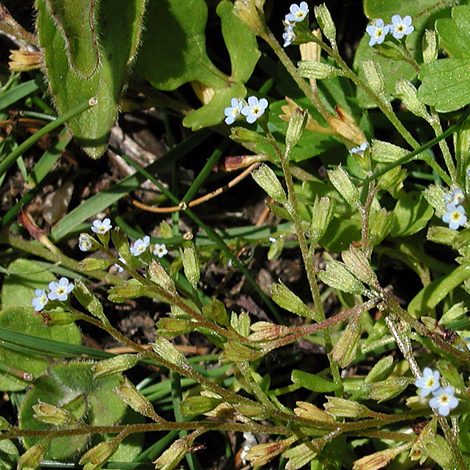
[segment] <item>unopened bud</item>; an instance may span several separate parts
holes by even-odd
[[[160,357],[169,362],[179,367],[186,368],[191,368],[185,357],[182,353],[178,351],[172,343],[166,339],[158,337],[152,345],[151,343],[152,348]]]
[[[210,304],[203,307],[202,310],[204,316],[210,320],[214,321],[221,325],[228,326],[230,323],[226,310],[224,303],[217,299],[214,299]]]
[[[364,253],[352,244],[351,243],[349,251],[343,251],[341,256],[344,262],[350,271],[359,279],[366,284],[375,287],[379,286],[378,280],[372,268],[368,259]]]
[[[369,232],[370,234],[372,245],[376,246],[389,234],[393,227],[394,223],[394,216],[392,212],[388,212],[385,208],[381,208],[380,210],[371,212]]]
[[[371,156],[373,160],[381,163],[392,163],[400,159],[409,153],[406,149],[387,142],[373,139],[372,142],[371,152]]]
[[[34,414],[34,418],[42,422],[47,424],[51,424],[59,426],[67,424],[73,424],[77,422],[77,418],[69,411],[54,405],[46,403],[39,401],[39,403],[33,406]]]
[[[453,452],[445,438],[432,431],[430,427],[425,434],[426,427],[420,435],[412,449],[414,455],[418,454],[421,461],[423,461],[427,458],[431,458],[436,463],[443,468],[453,468],[452,464],[453,462]]]
[[[173,318],[163,318],[157,321],[157,333],[164,337],[174,337],[191,332],[196,328],[196,324],[190,320],[186,320]],[[194,325],[191,324],[194,323]]]
[[[306,125],[307,119],[307,111],[300,108],[296,106],[289,122],[286,134],[286,145],[292,148],[297,144],[301,137]]]
[[[153,462],[156,470],[170,470],[176,467],[188,452],[190,452],[193,442],[197,434],[193,433],[188,436],[181,438],[177,440],[166,450],[162,454],[157,460]]]
[[[429,227],[429,228],[426,236],[427,240],[435,243],[447,245],[452,246],[454,240],[456,236],[456,231],[447,227],[433,226]]]
[[[235,341],[229,341],[224,345],[224,350],[221,361],[246,362],[251,362],[263,356],[264,355],[263,351],[257,350],[245,345]]]
[[[400,377],[391,377],[389,379],[372,384],[368,384],[367,386],[369,389],[369,398],[375,400],[379,403],[389,400],[396,397],[404,391],[410,384],[414,382],[414,379],[410,378]]]
[[[99,319],[103,322],[107,322],[107,319],[104,313],[103,307],[99,300],[95,297],[91,291],[82,280],[76,280],[75,283],[74,295],[83,307],[90,313],[94,316]]]
[[[277,303],[281,307],[288,311],[304,317],[310,318],[314,318],[314,314],[297,295],[292,292],[286,285],[281,282],[276,284],[272,284],[271,288],[271,292],[273,301]]]
[[[181,403],[181,412],[184,416],[189,417],[193,417],[207,413],[215,409],[223,400],[211,397],[201,396],[194,396],[184,399]]]
[[[86,452],[81,458],[79,462],[80,465],[84,465],[82,470],[96,470],[100,469],[117,450],[120,442],[116,439],[111,439],[100,443]]]
[[[300,74],[302,76],[309,79],[329,79],[334,78],[343,74],[342,70],[328,64],[322,62],[314,61],[300,61],[298,64],[298,71]]]
[[[431,118],[427,110],[425,105],[419,100],[417,95],[417,91],[413,84],[409,81],[405,79],[400,79],[395,82],[395,87],[398,97],[410,112],[417,116],[422,118],[426,120],[430,120]]]
[[[340,398],[328,396],[327,397],[328,402],[324,404],[325,411],[333,416],[343,418],[366,418],[372,416],[373,412],[365,406],[358,402],[347,399]]]
[[[129,369],[135,366],[139,360],[139,355],[135,354],[121,354],[112,358],[101,361],[93,365],[92,369],[94,373],[94,378],[100,378],[120,373]]]
[[[248,312],[243,312],[237,315],[234,311],[231,315],[230,324],[241,336],[246,337],[250,334],[250,325],[251,321]]]
[[[450,307],[441,317],[438,323],[441,325],[444,325],[452,323],[464,317],[468,311],[468,310],[464,302],[462,301]]]
[[[251,0],[236,0],[234,7],[234,12],[248,27],[255,35],[260,35],[264,32],[265,28],[264,21],[261,12],[263,11],[258,9],[258,6],[255,1]]]
[[[425,30],[425,33],[423,37],[423,51],[422,49],[423,59],[424,63],[428,63],[433,61],[438,58],[438,40],[436,32],[432,30]]]
[[[312,218],[310,228],[312,245],[316,245],[322,238],[325,234],[331,221],[335,213],[336,203],[334,199],[327,197],[322,197],[320,198],[316,197],[312,211]]]
[[[278,455],[283,452],[293,443],[298,439],[295,435],[287,439],[277,440],[278,441],[253,446],[247,453],[246,459],[250,461],[251,466],[255,467],[264,465]]]
[[[349,324],[336,343],[331,352],[333,361],[339,362],[341,367],[347,367],[352,361],[356,359],[356,355],[360,337],[362,332],[362,328],[357,319],[353,319]]]
[[[166,221],[162,221],[159,226],[159,231],[160,235],[164,238],[172,238],[174,235],[173,231],[170,225]]]
[[[90,257],[82,260],[79,264],[80,264],[80,268],[84,271],[101,271],[105,270],[112,264],[111,261],[107,260],[108,259],[94,258]]]
[[[190,246],[186,246],[181,250],[180,248],[180,253],[183,265],[185,275],[192,287],[196,290],[200,277],[200,268],[197,254],[196,249],[192,242]]]
[[[382,97],[385,96],[385,81],[383,73],[380,64],[374,60],[367,60],[361,63],[367,81],[371,89],[378,95]]]
[[[125,285],[112,287],[109,291],[109,300],[113,302],[123,302],[127,300],[141,297],[144,293],[144,286],[140,282],[135,279],[131,279],[124,284]]]
[[[78,319],[78,315],[56,309],[58,310],[51,310],[47,311],[47,326],[57,326],[68,325],[74,322]]]
[[[290,448],[283,452],[282,457],[289,460],[285,466],[286,470],[296,470],[305,467],[311,461],[315,458],[317,454],[321,451],[327,441],[321,437],[319,440],[312,440]]]
[[[351,181],[347,173],[340,166],[335,169],[328,171],[328,175],[330,180],[333,185],[345,200],[350,204],[356,206],[359,202],[359,193],[357,188]]]
[[[119,254],[119,256],[123,258],[126,264],[131,265],[132,256],[130,252],[129,246],[129,242],[127,237],[119,227],[115,227],[111,232],[111,238],[115,247]]]
[[[165,290],[173,294],[176,294],[176,291],[174,283],[172,279],[165,269],[160,264],[157,259],[153,259],[148,268],[150,279],[156,284],[161,287]]]
[[[380,359],[372,368],[365,378],[363,382],[368,384],[378,382],[387,378],[392,371],[394,367],[394,361],[392,356],[385,356]]]
[[[233,405],[237,411],[239,413],[244,416],[251,418],[265,418],[265,411],[262,405],[250,404],[239,403]]]
[[[312,404],[307,402],[297,401],[296,404],[298,408],[294,408],[295,415],[303,418],[316,421],[321,421],[332,422],[336,421],[329,414]]]
[[[354,462],[353,470],[376,470],[384,468],[396,457],[401,453],[411,447],[413,443],[406,443],[402,445],[394,448],[392,448],[377,452],[359,459]]]
[[[128,379],[124,377],[120,377],[120,385],[114,389],[114,390],[121,399],[135,411],[158,422],[162,422],[164,420],[159,416],[157,415],[152,405],[148,399],[144,397]]]
[[[334,48],[336,41],[336,28],[334,22],[328,9],[325,3],[314,7],[314,13],[318,23],[325,37],[329,40]]]
[[[437,213],[436,215],[440,217],[446,212],[446,192],[442,186],[438,185],[429,185],[424,191],[424,196],[427,202],[435,209]]]
[[[284,189],[282,185],[272,169],[266,164],[261,164],[258,169],[254,170],[251,174],[253,178],[259,186],[263,188],[267,194],[280,204],[285,205],[287,202],[287,197]]]
[[[364,288],[362,284],[346,267],[343,263],[333,260],[332,260],[327,263],[325,271],[321,271],[317,274],[320,280],[331,287],[338,289],[342,291],[354,294],[358,294],[364,291]]]
[[[10,53],[11,53],[9,57],[10,61],[8,65],[11,71],[19,72],[23,72],[38,69],[42,66],[43,62],[43,53],[39,51],[33,51],[11,50]]]
[[[251,330],[255,332],[248,337],[252,342],[261,341],[269,341],[283,337],[290,333],[291,331],[289,327],[283,326],[268,322],[261,321],[255,323],[251,325]]]
[[[0,416],[0,431],[4,431],[10,429],[11,427],[10,423],[4,418],[5,417]]]
[[[230,138],[234,141],[238,143],[258,143],[266,141],[266,137],[252,130],[241,127],[232,127],[231,130]]]
[[[33,470],[39,467],[40,462],[43,458],[49,444],[50,439],[46,439],[28,449],[22,454],[17,463],[18,470]]]

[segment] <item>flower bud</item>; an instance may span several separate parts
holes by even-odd
[[[173,231],[170,225],[166,221],[162,221],[159,226],[159,231],[160,235],[164,238],[172,238],[174,235]]]
[[[233,405],[238,413],[249,418],[256,419],[263,419],[265,416],[265,411],[262,405],[238,403]]]
[[[370,87],[375,93],[381,97],[385,97],[385,82],[383,73],[381,67],[379,63],[372,59],[364,61],[361,65],[363,69],[366,79]]]
[[[151,281],[164,289],[172,294],[176,294],[175,284],[174,284],[173,280],[164,268],[163,268],[156,258],[149,264],[148,270],[150,277]]]
[[[452,464],[454,461],[454,456],[453,452],[445,438],[437,434],[432,433],[421,440],[420,444],[423,451],[425,455],[433,460],[440,466],[443,468],[453,468]]]
[[[290,328],[288,327],[268,322],[261,321],[255,323],[251,326],[251,330],[255,332],[248,337],[252,342],[261,341],[269,341],[283,337],[290,333]]]
[[[285,243],[285,235],[281,235],[274,238],[274,240],[271,236],[269,239],[270,243],[268,252],[267,257],[268,260],[271,261],[278,259],[282,253]]]
[[[372,245],[376,246],[389,234],[393,227],[394,223],[394,216],[392,212],[387,212],[385,208],[381,208],[380,210],[371,212],[369,227],[369,231],[371,239]]]
[[[340,364],[341,367],[347,367],[352,361],[356,359],[356,355],[360,337],[362,332],[362,328],[357,319],[353,319],[349,324],[336,343],[331,351],[332,359]]]
[[[372,384],[368,384],[369,394],[369,398],[375,400],[379,403],[389,400],[396,397],[404,391],[410,384],[414,382],[414,379],[410,378],[400,377],[391,377],[389,379]]]
[[[423,37],[423,46],[422,50],[423,58],[424,63],[428,63],[433,61],[438,58],[438,40],[436,32],[432,30],[425,30],[425,33]]]
[[[368,384],[378,382],[387,378],[392,371],[394,367],[394,362],[392,356],[385,356],[380,359],[372,368],[365,378],[363,382]]]
[[[119,227],[115,227],[111,232],[111,238],[115,247],[119,254],[119,256],[123,258],[128,265],[131,264],[132,255],[131,255],[129,247],[129,242],[127,237]]]
[[[313,440],[309,442],[305,442],[287,450],[283,452],[282,456],[289,460],[285,466],[285,470],[296,470],[306,466],[311,460],[315,458],[317,454],[321,451],[326,442],[323,438],[319,444],[317,440]]]
[[[221,360],[223,361],[244,362],[251,362],[263,356],[264,355],[263,351],[257,350],[245,345],[235,341],[228,341],[225,345]]]
[[[330,13],[325,3],[314,7],[314,13],[317,21],[324,35],[330,42],[334,46],[336,42],[336,28]]]
[[[297,401],[296,404],[299,408],[294,408],[295,415],[303,418],[315,421],[323,421],[332,422],[336,421],[331,417],[331,415],[320,409],[314,405],[307,402]]]
[[[99,300],[95,297],[91,291],[82,280],[76,280],[75,283],[74,295],[83,307],[90,313],[94,316],[99,319],[104,323],[106,323],[107,319],[104,313],[103,307]]]
[[[352,400],[328,396],[326,397],[328,402],[324,404],[325,411],[333,416],[343,418],[366,418],[372,416],[373,412],[365,406],[357,402]]]
[[[296,106],[289,122],[286,134],[286,145],[291,148],[297,144],[301,137],[306,125],[307,119],[307,111],[300,108]]]
[[[375,287],[380,287],[378,280],[371,266],[369,261],[363,252],[351,244],[349,251],[343,251],[341,255],[344,262],[351,272],[359,279],[366,284]]]
[[[364,457],[355,461],[354,463],[353,470],[376,470],[384,468],[396,457],[401,453],[411,447],[413,443],[406,443],[402,445],[395,448],[383,450]]]
[[[332,116],[327,119],[329,124],[333,130],[341,136],[353,142],[358,145],[360,145],[367,141],[366,137],[360,128],[356,123],[353,117],[348,114],[341,106],[337,105],[335,107],[338,116]]]
[[[298,439],[295,435],[287,439],[283,439],[273,442],[266,443],[257,445],[251,447],[247,454],[246,459],[250,461],[252,467],[263,466],[275,457],[284,451],[293,443]]]
[[[266,138],[262,135],[254,131],[241,127],[232,127],[231,130],[230,139],[238,143],[258,143],[266,141]]]
[[[101,378],[112,375],[117,374],[132,368],[136,365],[139,360],[139,354],[120,354],[120,355],[98,362],[93,365],[92,369],[94,373],[94,378]]]
[[[84,259],[78,264],[80,264],[80,268],[84,271],[94,271],[105,270],[112,264],[110,260],[99,258],[95,258],[89,257]]]
[[[310,79],[329,79],[334,78],[343,74],[342,70],[328,64],[322,62],[316,61],[300,61],[298,64],[298,71],[301,76]]]
[[[192,433],[188,436],[181,438],[175,441],[168,449],[164,451],[158,459],[153,462],[156,470],[171,470],[178,465],[187,453],[191,451],[191,448],[194,440],[198,435],[197,431]]]
[[[314,313],[306,306],[302,300],[289,289],[286,285],[281,282],[271,285],[271,292],[273,301],[277,303],[281,307],[288,311],[304,317],[310,318],[314,318]]]
[[[57,326],[68,325],[74,322],[78,319],[78,315],[57,309],[58,310],[47,310],[47,326]]]
[[[202,310],[204,316],[210,320],[214,321],[221,325],[228,326],[230,323],[226,310],[224,303],[217,299],[214,299],[210,304],[203,307]]]
[[[150,401],[146,399],[126,377],[120,377],[120,385],[113,390],[118,394],[123,401],[135,411],[158,422],[164,421],[155,411]]]
[[[350,204],[356,206],[359,202],[359,193],[357,188],[351,181],[347,173],[340,166],[335,169],[328,171],[328,175],[330,180],[333,185],[345,200]]]
[[[249,316],[247,312],[243,312],[238,315],[238,317],[236,313],[232,312],[230,320],[231,326],[242,336],[247,338],[250,333],[250,325],[251,321]]]
[[[441,317],[439,321],[439,325],[446,325],[454,322],[464,317],[468,311],[468,309],[463,301],[453,305],[447,310]]]
[[[447,245],[452,246],[454,240],[456,236],[456,231],[451,229],[447,227],[434,226],[430,226],[426,236],[427,240],[435,243]]]
[[[312,218],[310,228],[312,245],[316,245],[322,238],[325,234],[329,225],[332,220],[335,213],[336,203],[334,199],[327,197],[322,197],[320,198],[316,197],[312,211]]]
[[[258,5],[252,0],[237,0],[235,3],[233,12],[243,21],[254,34],[260,35],[264,32],[265,28],[264,21],[262,17],[261,10],[258,9]]]
[[[141,297],[144,293],[144,286],[140,282],[135,279],[131,279],[124,284],[125,285],[112,287],[109,291],[108,299],[112,302],[117,302],[115,303],[123,302],[127,300]]]
[[[42,51],[36,51],[10,50],[10,55],[9,57],[10,61],[8,64],[10,70],[17,72],[23,72],[38,69],[43,65],[43,55]]]
[[[191,367],[182,353],[178,351],[172,343],[164,338],[158,337],[152,345],[151,343],[152,348],[155,352],[158,355],[165,360],[175,365],[186,369],[190,369]]]
[[[265,164],[261,164],[258,169],[254,170],[251,174],[253,178],[259,186],[263,188],[267,194],[280,204],[285,205],[287,202],[287,197],[285,191],[277,177],[274,172],[269,166]]]
[[[180,248],[180,253],[183,265],[185,275],[192,287],[196,290],[200,277],[200,268],[196,250],[194,245],[192,242],[190,246],[185,246],[182,251]]]
[[[193,396],[185,399],[181,402],[181,412],[183,416],[188,417],[193,417],[207,413],[215,409],[223,400],[211,397],[201,396]]]
[[[429,185],[424,191],[424,196],[426,200],[436,211],[436,215],[439,217],[446,212],[446,205],[445,198],[446,192],[442,186],[438,185]],[[455,230],[454,233],[455,236]]]
[[[157,323],[157,334],[166,337],[174,337],[191,332],[197,327],[194,321],[172,318],[161,318]],[[194,325],[191,324],[194,323]]]
[[[362,284],[346,267],[343,263],[333,260],[331,260],[327,263],[325,271],[320,271],[318,274],[319,279],[326,284],[341,291],[355,294],[359,294],[365,290]]]
[[[396,92],[399,98],[409,111],[415,115],[429,121],[431,117],[428,112],[425,105],[419,100],[417,95],[417,91],[413,84],[409,81],[405,79],[400,79],[396,81],[395,86]]]
[[[115,439],[111,439],[104,442],[102,442],[88,450],[81,458],[79,462],[80,465],[84,465],[82,470],[96,470],[100,469],[117,450],[119,446],[119,440]]]
[[[26,452],[22,454],[17,463],[18,470],[33,470],[37,468],[43,458],[48,446],[50,440],[46,438],[42,441],[26,450]]]
[[[403,148],[387,142],[374,139],[372,141],[371,153],[371,157],[374,161],[382,163],[393,163],[408,154],[409,152]]]
[[[0,416],[0,431],[4,431],[10,429],[11,427],[10,423],[4,418],[5,417]]]
[[[32,407],[35,413],[34,418],[44,423],[59,426],[67,424],[74,424],[77,422],[77,418],[69,411],[54,405],[46,403],[39,401],[40,402]]]

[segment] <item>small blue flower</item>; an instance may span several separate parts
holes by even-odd
[[[229,125],[231,124],[240,116],[241,110],[244,104],[244,100],[236,98],[232,98],[231,101],[231,107],[226,107],[224,110],[225,119],[225,123]]]
[[[402,39],[406,35],[410,35],[414,30],[414,26],[410,23],[412,23],[412,18],[408,15],[403,18],[399,15],[394,15],[391,19],[392,23],[390,26],[390,31],[395,39]]]
[[[109,218],[106,218],[102,221],[98,220],[94,220],[92,224],[91,230],[95,233],[100,234],[104,234],[108,232],[112,227],[111,222]]]
[[[465,199],[465,196],[463,192],[460,188],[454,188],[450,194],[445,194],[444,196],[444,200],[446,204],[452,204],[456,206],[460,204],[462,204]]]
[[[369,143],[367,142],[363,142],[360,146],[353,148],[349,150],[350,154],[356,154],[362,156],[363,156],[365,152],[369,147]]]
[[[282,36],[284,40],[283,48],[284,46],[284,48],[292,44],[292,43],[295,39],[296,35],[295,36],[294,26],[290,23],[285,23],[285,31]]]
[[[139,239],[134,242],[132,247],[130,247],[130,252],[135,256],[139,256],[145,252],[150,245],[150,237],[148,236],[144,236],[143,239]]]
[[[268,105],[268,101],[264,98],[258,100],[258,98],[254,96],[250,96],[248,99],[248,104],[241,109],[241,114],[245,116],[248,123],[254,123],[257,119],[263,115]]]
[[[168,254],[168,251],[165,244],[155,244],[154,247],[153,254],[159,258],[161,258],[167,254]]]
[[[296,4],[292,4],[290,7],[290,13],[286,15],[285,19],[290,22],[300,22],[304,20],[308,14],[309,12],[308,4],[304,1],[300,3],[300,6]]]
[[[80,250],[84,252],[85,252],[89,251],[92,247],[92,240],[90,236],[88,234],[82,233],[79,237],[78,245]]]
[[[446,210],[447,212],[443,214],[442,218],[443,222],[444,222],[449,224],[449,228],[453,230],[457,230],[461,226],[465,225],[467,218],[465,214],[465,210],[463,206],[459,205],[455,205],[451,203],[446,205]]]
[[[433,392],[433,398],[429,402],[429,406],[434,409],[437,409],[438,414],[441,416],[448,416],[451,410],[457,407],[459,403],[459,401],[454,395],[455,392],[453,386],[446,386],[437,390]]]
[[[123,272],[124,270],[124,268],[118,264],[117,263],[113,266],[116,266],[118,271],[119,272]],[[117,259],[122,263],[126,265],[127,265],[127,264],[124,258],[120,257]]]
[[[419,395],[425,397],[437,390],[440,386],[440,375],[439,371],[433,371],[431,368],[427,367],[423,369],[423,376],[419,378],[415,381],[415,385],[419,390]]]
[[[63,277],[57,282],[54,281],[49,283],[49,291],[48,296],[49,300],[53,300],[66,301],[70,292],[74,289],[74,285],[70,283],[69,279]]]
[[[369,43],[369,47],[374,45],[383,43],[385,36],[389,33],[390,29],[390,25],[385,25],[383,19],[377,19],[374,24],[366,26],[366,31],[371,37]]]
[[[32,299],[31,303],[35,311],[38,312],[42,311],[49,300],[45,291],[46,290],[40,289],[36,289],[35,292],[36,297]]]

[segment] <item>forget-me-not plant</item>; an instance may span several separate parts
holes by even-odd
[[[35,311],[38,312],[42,311],[49,300],[46,293],[44,289],[36,289],[35,292],[36,297],[32,299],[31,303]]]
[[[369,46],[372,46],[376,44],[381,44],[390,30],[390,25],[385,25],[384,20],[380,18],[376,20],[375,19],[375,23],[366,27],[366,31],[371,37],[369,42]]]
[[[98,220],[94,220],[92,224],[91,229],[94,233],[100,234],[104,234],[108,232],[112,227],[111,222],[109,218],[106,218],[102,221]]]
[[[84,252],[85,252],[89,251],[92,247],[92,242],[91,237],[87,234],[83,233],[79,235],[78,245],[80,250]]]
[[[131,254],[135,256],[139,256],[145,252],[150,245],[150,237],[148,236],[144,236],[143,239],[139,239],[134,242],[130,249]]]
[[[231,101],[231,106],[224,109],[225,121],[225,123],[229,125],[234,123],[233,122],[241,115],[241,110],[244,104],[244,100],[237,98],[232,98]]]
[[[466,216],[464,207],[461,205],[455,205],[451,203],[446,205],[446,212],[443,214],[442,219],[445,223],[449,224],[449,228],[453,230],[457,230],[461,226],[465,225],[467,221],[467,217]]]
[[[285,22],[285,31],[282,36],[284,40],[283,48],[284,47],[286,47],[292,44],[296,37],[294,29],[294,25],[288,22]]]
[[[248,123],[254,123],[257,119],[263,115],[268,105],[268,101],[264,98],[259,99],[253,95],[248,98],[248,104],[241,109],[241,114],[245,116]]]
[[[415,385],[419,390],[419,395],[425,397],[440,388],[440,374],[438,370],[433,371],[431,368],[427,367],[423,371],[423,376],[419,378],[415,381]]]
[[[434,409],[437,409],[438,414],[441,416],[448,416],[451,410],[457,407],[459,403],[458,399],[454,396],[455,392],[454,388],[451,386],[448,386],[437,389],[433,394],[433,398],[429,402],[429,406]]]
[[[167,254],[168,254],[168,251],[165,244],[161,243],[163,244],[156,244],[154,245],[153,254],[159,258],[161,258]]]
[[[390,31],[395,39],[402,39],[406,35],[410,35],[414,30],[414,26],[410,23],[412,23],[412,18],[408,15],[403,18],[399,15],[395,15],[391,17]]]
[[[367,142],[363,142],[360,146],[353,148],[352,148],[349,150],[350,154],[354,154],[362,156],[369,147],[369,143]]]
[[[67,278],[63,277],[57,282],[50,282],[48,286],[50,291],[48,295],[49,300],[58,300],[64,302],[68,299],[68,296],[74,288],[74,286]]]
[[[300,3],[300,6],[296,4],[292,4],[289,9],[290,13],[286,15],[285,19],[289,22],[300,22],[304,20],[308,14],[309,10],[307,2],[304,1]]]

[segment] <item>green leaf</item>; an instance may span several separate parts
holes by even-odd
[[[457,6],[452,9],[452,18],[442,18],[436,21],[436,30],[439,35],[439,46],[443,48],[448,54],[450,57],[463,58],[470,58],[470,37],[468,33],[470,26],[470,7],[466,5],[464,6]]]
[[[294,384],[298,385],[307,389],[308,390],[320,393],[328,393],[333,392],[340,389],[340,385],[334,383],[328,380],[317,375],[298,370],[293,370],[291,375],[291,379]]]
[[[395,14],[416,16],[424,12],[428,13],[427,10],[431,10],[435,7],[443,8],[443,7],[452,5],[456,2],[449,0],[416,0],[412,2],[408,0],[395,0],[392,2],[389,0],[364,0],[364,13],[369,19],[382,18],[386,21]]]
[[[41,265],[29,260],[20,258],[12,262],[7,269],[10,274],[6,276],[3,282],[1,293],[2,308],[5,309],[11,307],[31,307],[31,300],[35,297],[34,292],[35,289],[45,289],[50,281],[56,281],[56,277],[49,270],[45,270]]]
[[[142,27],[142,20],[145,9],[145,0],[141,0],[130,2],[126,0],[106,0],[78,2],[71,0],[36,0],[36,7],[38,11],[36,24],[39,42],[44,52],[44,58],[47,79],[59,114],[64,114],[79,103],[97,97],[97,105],[69,121],[70,131],[92,158],[99,158],[105,151],[110,130],[117,116],[119,100],[127,77],[130,64],[134,57],[139,44]]]
[[[77,345],[81,344],[81,335],[79,329],[75,324],[58,326],[44,327],[41,315],[36,315],[32,307],[11,307],[0,311],[0,327],[24,333],[41,338],[51,339]],[[8,347],[8,343],[4,342],[0,348],[0,362],[5,368],[13,367],[29,373],[35,378],[43,374],[50,362],[51,358],[44,354],[39,355],[32,352],[22,352],[14,350]],[[7,391],[17,391],[25,389],[29,384],[11,374],[5,373],[0,373],[0,390]],[[30,299],[31,295],[27,297]]]
[[[30,391],[26,394],[19,413],[19,428],[33,430],[57,430],[57,426],[43,423],[34,418],[32,406],[40,401],[65,408],[86,424],[97,426],[108,426],[116,424],[122,419],[127,407],[113,390],[119,385],[118,375],[94,379],[92,370],[93,362],[72,362],[55,364],[50,367],[48,374],[38,379]],[[45,458],[52,459],[65,459],[82,450],[90,441],[90,435],[78,435],[53,438]],[[42,438],[25,437],[23,441],[26,449],[34,445]]]
[[[422,83],[418,90],[418,97],[423,103],[435,107],[438,112],[449,112],[457,110],[470,103],[470,80],[469,76],[470,66],[470,59],[452,58],[447,58],[428,63],[423,65],[419,77]]]
[[[434,212],[432,207],[428,203],[422,194],[415,191],[413,191],[398,200],[393,212],[395,216],[395,223],[391,232],[391,236],[408,236],[418,232],[424,228],[433,215]]]

